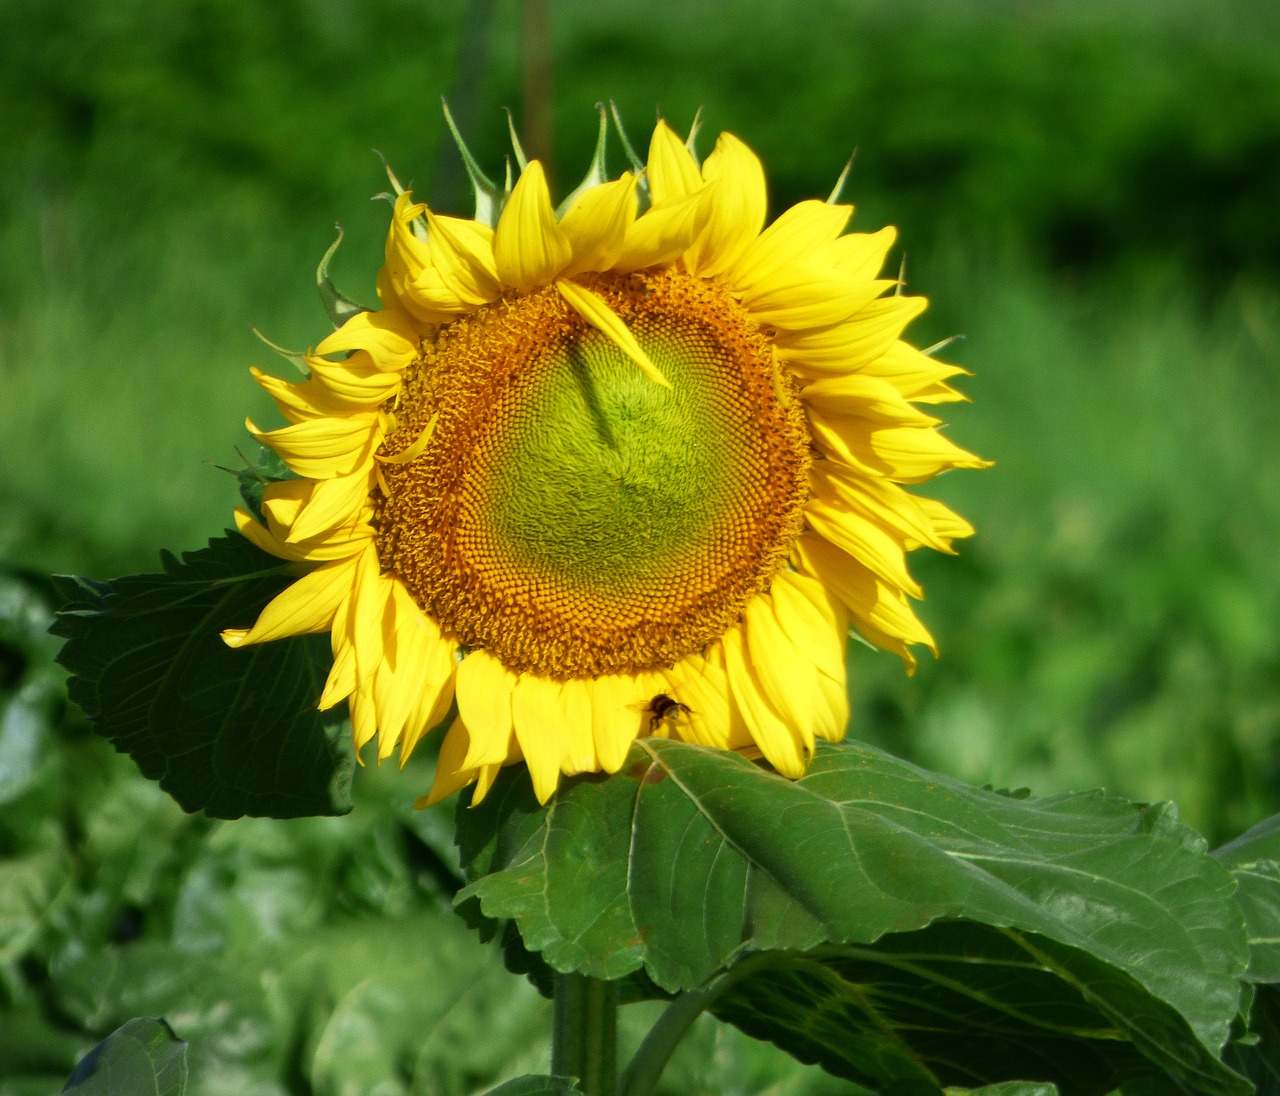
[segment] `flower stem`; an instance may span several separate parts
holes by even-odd
[[[619,1087],[619,1096],[649,1096],[653,1093],[672,1054],[699,1016],[711,1007],[717,999],[740,980],[763,969],[786,964],[787,954],[780,953],[758,953],[743,959],[708,984],[680,994],[671,1002],[646,1037],[622,1076]]]
[[[553,986],[553,1009],[552,1073],[557,1076],[577,1077],[584,1096],[614,1096],[616,1085],[616,1025],[618,994],[616,983],[574,974],[556,973]]]

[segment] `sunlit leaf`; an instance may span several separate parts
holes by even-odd
[[[574,781],[540,809],[522,772],[506,773],[483,804],[458,814],[463,858],[472,882],[459,897],[477,897],[487,917],[513,919],[527,945],[557,969],[619,979],[642,967],[667,992],[695,987],[746,954],[771,953],[761,967],[719,998],[717,1012],[796,1055],[865,1084],[914,1084],[923,1091],[1031,1078],[1086,1091],[1155,1065],[1215,1093],[1247,1092],[1244,1081],[1217,1061],[1238,1009],[1247,952],[1241,914],[1230,897],[1235,882],[1166,806],[1144,808],[1097,793],[1025,800],[970,787],[857,744],[821,748],[805,778],[789,782],[735,755],[658,739],[638,741],[620,775]]]

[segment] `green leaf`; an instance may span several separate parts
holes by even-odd
[[[638,741],[620,774],[572,781],[541,809],[522,770],[505,773],[483,804],[459,813],[459,839],[470,882],[458,899],[476,897],[487,917],[514,920],[526,943],[556,969],[618,979],[641,967],[666,992],[692,989],[749,952],[782,953],[719,1000],[716,1011],[795,1054],[864,1084],[908,1083],[924,1091],[1034,1077],[1075,1087],[1086,1072],[1092,1085],[1154,1064],[1216,1093],[1245,1092],[1247,1085],[1217,1060],[1238,1010],[1247,946],[1230,876],[1167,806],[1144,808],[1098,793],[1023,800],[964,785],[856,743],[821,748],[803,780],[790,782],[732,754],[659,739]]]
[[[186,1043],[175,1036],[163,1019],[138,1018],[129,1021],[92,1049],[79,1063],[62,1091],[80,1096],[184,1096],[187,1082]]]
[[[1256,989],[1249,1017],[1249,1028],[1254,1041],[1232,1045],[1228,1048],[1227,1061],[1255,1084],[1257,1096],[1278,1096],[1280,1092],[1280,992],[1274,986],[1260,985]]]
[[[1237,881],[1236,900],[1243,913],[1248,934],[1250,957],[1247,979],[1259,983],[1280,983],[1280,814],[1263,821],[1243,835],[1214,852],[1214,856],[1229,869]]]
[[[581,1092],[575,1078],[527,1075],[504,1083],[489,1091],[485,1096],[561,1096]]]
[[[347,733],[334,714],[315,709],[330,662],[328,640],[318,636],[295,637],[232,651],[219,637],[224,628],[250,626],[264,605],[292,581],[285,564],[233,533],[180,560],[164,555],[164,573],[130,576],[103,585],[86,579],[60,579],[68,604],[59,614],[53,631],[67,639],[58,660],[71,672],[70,692],[104,735],[189,811],[203,810],[213,817],[267,816],[285,818],[348,812],[354,758]]]

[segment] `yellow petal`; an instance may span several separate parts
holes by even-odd
[[[724,274],[732,281],[734,267],[763,229],[767,212],[767,196],[763,168],[757,156],[735,136],[726,133],[720,136],[714,150],[703,166],[702,177],[711,185],[706,223],[686,258],[691,271],[705,277],[714,277]]]
[[[771,590],[774,612],[783,631],[795,646],[811,660],[816,670],[815,691],[812,701],[814,714],[814,734],[831,742],[843,740],[849,717],[849,708],[845,664],[849,619],[847,610],[821,583],[807,576],[785,571],[775,577]]]
[[[224,641],[233,648],[264,642],[289,636],[317,633],[330,629],[337,609],[351,591],[356,563],[355,558],[325,565],[301,577],[265,606],[252,628],[227,630],[222,633]]]
[[[846,507],[831,504],[821,499],[811,498],[806,504],[804,510],[806,520],[815,531],[859,560],[889,584],[917,599],[923,598],[923,590],[911,577],[906,568],[904,549],[880,525],[848,511]]]
[[[653,363],[625,324],[600,297],[581,286],[569,281],[556,281],[556,287],[565,301],[587,322],[602,332],[637,365],[649,379],[667,388],[671,385]]]
[[[453,703],[457,664],[457,644],[441,634],[438,627],[430,630],[428,650],[420,678],[425,683],[440,683],[434,694],[429,686],[419,690],[416,704],[406,723],[401,742],[400,766],[404,765],[421,739],[441,723]],[[423,615],[430,625],[435,623]]]
[[[897,389],[886,380],[860,373],[823,377],[803,389],[802,397],[808,406],[831,415],[861,417],[897,425],[934,426],[941,421],[912,407]]]
[[[760,280],[743,293],[742,304],[758,322],[780,328],[779,336],[789,332],[806,332],[852,321],[882,293],[883,283],[861,281],[832,268],[809,263],[780,269]],[[780,337],[779,345],[786,345]]]
[[[903,483],[919,483],[952,468],[987,468],[992,464],[954,445],[934,428],[886,427],[871,421],[848,417],[821,415],[811,410],[809,420],[813,441],[824,454],[866,475],[883,477]]]
[[[372,690],[374,678],[383,657],[385,629],[394,579],[383,578],[376,548],[371,545],[359,556],[355,570],[350,620],[351,640],[355,651],[357,690]]]
[[[671,262],[688,250],[704,223],[706,207],[702,193],[698,192],[652,207],[629,225],[624,246],[614,261],[612,268],[622,273]]]
[[[881,356],[891,347],[908,323],[926,309],[927,299],[920,297],[894,296],[872,300],[844,321],[825,328],[781,332],[775,340],[780,354],[794,368],[803,373],[852,372]]]
[[[897,230],[890,226],[871,234],[853,233],[834,240],[819,252],[820,260],[836,266],[852,276],[862,279],[874,279],[882,267],[885,255],[896,240]]]
[[[630,227],[637,214],[636,179],[628,172],[617,180],[592,187],[583,193],[560,222],[560,226],[572,249],[573,259],[564,272],[566,277],[581,272],[609,270],[623,250]]]
[[[338,329],[321,341],[315,350],[318,355],[330,355],[344,352],[365,351],[377,369],[384,371],[405,369],[414,359],[420,351],[420,337],[406,315],[392,310],[358,312],[351,317]]]
[[[719,749],[729,749],[735,713],[729,699],[728,684],[722,667],[699,655],[690,655],[680,660],[668,673],[671,680],[670,695],[689,709],[676,727],[682,740]]]
[[[923,399],[919,394],[951,378],[970,375],[969,371],[959,366],[940,361],[899,340],[894,342],[881,354],[862,365],[859,372],[863,375],[879,378],[892,385],[907,399]],[[955,393],[951,398],[964,398]]]
[[[377,728],[377,714],[371,684],[367,687],[358,686],[348,698],[351,728],[357,760],[360,764],[364,763],[360,753],[364,746],[375,737]]]
[[[317,481],[306,503],[292,524],[286,537],[286,543],[298,543],[314,539],[336,527],[357,521],[368,502],[371,480],[369,471],[349,476]]]
[[[613,773],[621,767],[632,743],[643,731],[646,717],[643,711],[645,703],[635,678],[629,675],[604,675],[589,682],[590,690],[592,729],[596,753],[602,772]]]
[[[845,639],[848,621],[844,609],[830,597],[821,583],[810,577],[782,570],[773,580],[770,590],[774,614],[783,632],[798,650],[805,652],[820,673],[837,680],[843,685],[845,680]]]
[[[412,203],[410,195],[406,191],[397,197],[385,249],[385,263],[378,277],[378,294],[386,305],[397,305],[417,320],[424,323],[436,323],[447,319],[463,307],[454,297],[449,303],[451,307],[442,311],[434,300],[425,300],[415,285],[421,281],[429,282],[432,276],[438,279],[428,247],[415,233],[413,223],[425,212],[426,206]]]
[[[731,697],[754,741],[768,761],[783,775],[795,779],[803,775],[805,768],[805,753],[800,732],[781,718],[764,697],[743,639],[741,627],[735,626],[726,631],[721,641],[726,663],[725,669]]]
[[[414,806],[420,810],[439,803],[475,780],[476,770],[465,765],[465,758],[470,747],[469,732],[460,716],[453,723],[442,741],[436,762],[435,778],[429,794],[416,800]]]
[[[907,644],[924,644],[936,654],[937,648],[933,638],[916,616],[902,594],[878,578],[870,569],[835,545],[813,534],[803,534],[798,541],[792,557],[803,571],[815,577],[847,606],[859,631],[876,645],[895,651],[913,669],[916,661],[907,648]]]
[[[265,551],[280,558],[298,562],[307,559],[304,552],[284,543],[283,538],[278,536],[261,523],[252,515],[242,508],[234,508],[233,515],[238,532],[255,545]]]
[[[816,250],[836,239],[844,229],[853,211],[852,206],[809,200],[801,202],[787,210],[756,239],[747,248],[734,272],[732,286],[743,290],[783,268],[811,263]]]
[[[311,378],[301,383],[292,383],[265,373],[251,366],[251,373],[255,380],[272,398],[283,415],[292,423],[323,417],[344,417],[374,410],[399,390],[401,382],[399,375],[370,371],[349,371],[345,376],[312,372]],[[309,362],[318,360],[310,357]]]
[[[504,208],[495,233],[493,245],[497,273],[502,284],[523,292],[551,282],[572,260],[572,246],[556,220],[543,170],[537,160],[527,163]]]
[[[251,421],[246,420],[247,429],[258,440],[273,449],[294,473],[310,479],[322,479],[350,475],[367,466],[381,433],[377,415],[368,413],[342,418],[328,418],[301,422],[273,431],[260,431]]]
[[[772,710],[799,735],[807,755],[813,752],[817,693],[817,672],[812,660],[788,638],[779,623],[769,594],[759,594],[747,604],[742,623],[750,663],[761,692]]]
[[[460,714],[470,728],[471,742],[465,764],[473,768],[483,764],[501,763],[506,757],[509,739],[513,730],[512,697],[517,677],[495,657],[484,650],[476,649],[467,654],[458,668],[456,676],[456,696]]]
[[[578,678],[572,678],[560,683],[559,707],[565,746],[560,763],[561,772],[569,774],[600,771],[593,733],[593,712],[591,682]]]
[[[343,599],[333,617],[333,625],[329,635],[329,644],[333,651],[333,666],[329,671],[329,677],[325,681],[324,690],[316,707],[325,712],[356,691],[356,651],[351,642],[351,596]]]
[[[702,175],[696,162],[682,140],[660,118],[652,134],[649,150],[647,172],[652,203],[657,206],[672,200],[682,198],[701,189],[703,184]]]
[[[878,478],[846,474],[842,467],[830,461],[816,462],[810,473],[811,497],[833,500],[881,526],[898,540],[907,551],[926,545],[938,551],[951,553],[950,541],[936,534],[932,521],[922,505],[922,501],[890,481]]]
[[[374,533],[371,523],[372,511],[367,498],[368,479],[356,479],[355,484],[347,483],[341,490],[349,492],[347,515],[345,519],[325,527],[324,531],[306,539],[293,539],[292,534],[327,481],[319,480],[292,479],[269,484],[264,488],[261,507],[271,537],[277,539],[290,558],[318,561],[343,558],[362,551],[369,545]],[[322,497],[322,505],[329,505]]]
[[[427,617],[398,580],[391,579],[391,596],[386,619],[389,625],[389,634],[384,640],[384,658],[377,672],[375,691],[379,720],[379,760],[386,760],[400,743],[404,755],[404,737],[425,693],[430,695],[432,704],[452,673],[439,664],[435,649],[441,635],[435,622]],[[414,727],[413,731],[420,734],[423,728]]]
[[[491,302],[502,294],[494,254],[493,230],[472,220],[436,215],[427,210],[428,246],[435,269],[444,285],[464,304],[472,308]]]
[[[338,609],[333,625],[332,640],[334,660],[317,706],[320,711],[328,710],[349,697],[356,687],[354,651],[346,635],[349,597]]]
[[[416,439],[403,449],[391,454],[375,454],[375,458],[385,463],[398,465],[411,463],[424,453],[432,437],[439,418],[439,412],[435,412],[430,417]]]
[[[567,736],[560,720],[559,684],[550,679],[523,672],[518,679],[512,694],[512,711],[515,735],[529,770],[535,794],[539,802],[545,804],[555,791],[559,780],[561,758],[566,755]]]
[[[349,357],[336,363],[313,355],[308,356],[307,363],[314,381],[328,392],[333,400],[356,409],[356,404],[375,405],[384,402],[398,393],[401,386],[401,377],[397,372],[382,370],[375,365],[372,357],[366,351],[356,351]]]
[[[954,539],[962,539],[974,535],[975,530],[972,524],[942,503],[932,498],[911,496],[930,521],[934,534],[950,547],[950,542]]]

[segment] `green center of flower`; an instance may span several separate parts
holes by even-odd
[[[489,648],[510,667],[556,677],[629,671],[671,664],[723,634],[783,563],[800,529],[808,459],[803,413],[773,365],[772,349],[745,313],[721,288],[677,273],[602,276],[592,287],[617,312],[673,387],[666,389],[648,380],[621,350],[567,307],[553,287],[497,304],[443,328],[421,368],[406,378],[398,430],[387,448],[404,449],[436,412],[439,416],[424,454],[385,473],[388,493],[377,524],[383,564],[397,573],[415,598],[465,644]]]

